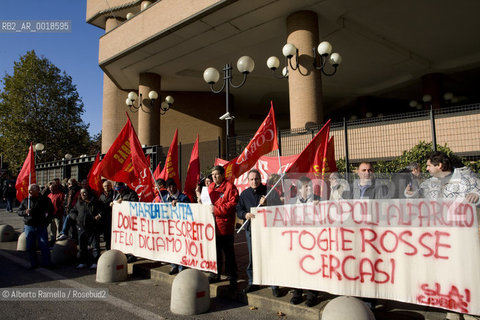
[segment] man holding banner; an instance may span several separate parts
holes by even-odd
[[[217,262],[217,275],[209,275],[209,283],[220,282],[220,275],[223,265],[223,260],[222,251],[225,256],[225,271],[230,282],[230,290],[236,290],[237,286],[237,269],[234,247],[234,240],[235,218],[236,207],[238,200],[238,191],[234,184],[225,179],[225,169],[221,166],[215,166],[212,171],[213,182],[209,185],[208,190],[213,206],[213,214],[215,218]]]
[[[256,217],[255,216],[250,209],[262,205],[281,205],[281,203],[278,192],[274,190],[269,194],[268,199],[266,198],[267,192],[267,186],[261,183],[261,175],[259,171],[255,169],[251,169],[248,174],[248,178],[249,188],[245,189],[241,194],[236,208],[238,218],[245,220],[249,220]],[[248,279],[248,286],[245,288],[244,293],[252,292],[258,289],[258,286],[253,284],[253,270],[252,257],[251,234],[251,228],[250,223],[247,223],[245,227],[246,239],[249,255],[249,263],[246,268]],[[278,287],[276,286],[272,286],[272,292],[274,296],[279,296]]]

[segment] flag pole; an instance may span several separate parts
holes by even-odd
[[[272,187],[267,193],[264,197],[267,198],[270,194],[273,191],[280,181],[284,181],[283,180],[286,174],[284,173],[282,173],[282,176],[280,178]],[[247,219],[237,231],[238,234],[246,225],[250,220],[251,219]],[[261,205],[259,203],[256,208],[257,208]]]
[[[153,174],[152,170],[150,166],[148,166],[149,170],[151,174],[151,176],[153,180],[154,184],[157,188],[159,192],[159,198],[161,203],[163,203],[163,198],[161,196],[160,189],[157,182],[156,181]]]
[[[30,203],[31,199],[29,190],[31,183],[31,170],[29,170],[29,183],[27,191],[28,193],[27,208],[30,209]],[[36,156],[36,148],[34,151],[34,163],[33,165],[35,170]],[[32,142],[30,146],[31,148],[32,146]],[[30,153],[30,150],[29,151]]]

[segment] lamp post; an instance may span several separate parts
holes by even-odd
[[[241,56],[237,62],[237,68],[239,72],[243,74],[242,82],[236,85],[232,82],[232,64],[225,64],[223,68],[223,84],[221,88],[217,90],[214,88],[214,84],[218,82],[220,75],[217,69],[210,67],[204,71],[203,76],[205,82],[209,84],[212,92],[216,94],[222,92],[225,88],[226,100],[226,113],[218,118],[226,121],[226,157],[228,161],[230,159],[229,142],[229,138],[231,134],[230,129],[230,120],[234,120],[235,116],[231,115],[229,106],[230,100],[230,87],[239,88],[245,84],[248,74],[253,71],[255,64],[253,59],[248,56]]]
[[[338,53],[332,53],[332,47],[330,43],[326,41],[324,41],[319,44],[317,48],[313,47],[313,66],[316,70],[320,70],[325,76],[333,76],[336,72],[338,67],[342,61],[342,56]],[[299,68],[299,51],[293,44],[287,43],[282,47],[282,53],[285,58],[285,66],[282,71],[282,75],[278,78],[284,78],[288,77],[289,69],[293,70],[297,70],[302,74],[301,70]],[[276,56],[272,56],[267,59],[267,65],[269,69],[271,69],[275,76],[277,77],[274,72],[280,65],[280,61]],[[330,71],[327,71],[327,60],[334,69]],[[318,51],[319,58],[317,58],[317,53]],[[292,61],[295,56],[295,62]]]
[[[67,178],[67,170],[66,161],[68,161],[72,159],[72,155],[70,153],[66,153],[63,159],[63,178]]]
[[[131,112],[137,112],[140,108],[145,112],[149,112],[153,108],[155,100],[159,99],[158,98],[158,93],[153,90],[148,93],[149,103],[147,106],[142,103],[143,99],[142,100],[142,95],[140,92],[140,98],[138,101],[137,105],[135,105],[135,101],[136,101],[138,97],[137,93],[133,91],[129,92],[126,100],[126,104],[129,108]],[[173,97],[167,96],[160,106],[160,114],[162,115],[166,113],[172,106],[174,102]],[[146,107],[147,109],[143,108]]]
[[[44,152],[44,145],[42,143],[38,143],[34,145],[34,167],[36,171],[36,167],[37,155],[37,151]],[[31,183],[31,175],[29,175],[29,186]],[[30,203],[28,203],[28,207],[30,207]],[[30,202],[30,197],[29,200]]]
[[[35,155],[35,166],[36,164],[37,151],[41,151],[39,152],[43,153],[44,147],[45,146],[41,143],[37,143],[37,145],[36,143],[34,147]]]

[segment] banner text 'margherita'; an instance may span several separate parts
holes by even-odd
[[[133,202],[129,202],[130,216],[140,216],[146,218],[161,220],[187,220],[194,221],[192,210],[189,203],[177,203],[176,206],[173,206],[169,203],[151,203]]]

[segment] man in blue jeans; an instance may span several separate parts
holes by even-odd
[[[42,256],[42,266],[47,268],[51,267],[50,251],[49,247],[47,227],[53,217],[53,213],[54,209],[51,200],[47,197],[41,195],[39,186],[35,184],[31,184],[29,187],[29,192],[30,196],[24,199],[20,205],[18,215],[24,217],[25,228],[24,229],[26,235],[27,249],[29,256],[31,265],[29,269],[34,269],[38,267],[38,263],[36,255],[36,241],[38,240]]]

